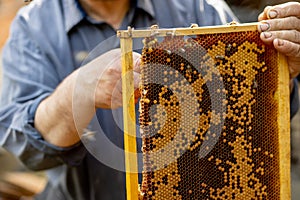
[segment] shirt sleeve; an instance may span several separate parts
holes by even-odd
[[[3,51],[3,69],[2,92],[0,104],[0,144],[9,151],[16,155],[29,169],[39,170],[51,168],[62,164],[75,165],[81,162],[86,153],[86,151],[81,142],[69,148],[60,148],[50,144],[45,141],[42,136],[34,127],[34,118],[35,112],[40,102],[51,94],[60,82],[57,69],[47,54],[43,52],[28,30],[28,24],[25,18],[18,16],[13,23],[11,29],[10,37]]]

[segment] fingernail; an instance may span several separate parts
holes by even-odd
[[[280,39],[277,39],[277,42],[278,46],[283,46],[284,45],[284,41]]]
[[[272,11],[269,11],[268,15],[270,19],[275,18],[277,17],[278,13],[278,12],[274,10],[270,10]]]
[[[272,35],[270,32],[265,32],[263,33],[265,38],[269,38],[273,36]]]
[[[261,32],[262,31],[267,31],[270,27],[269,23],[264,23],[260,25]]]

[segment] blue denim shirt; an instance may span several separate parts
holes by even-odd
[[[47,170],[49,181],[45,192],[36,199],[50,200],[73,199],[125,199],[125,183],[123,150],[122,113],[121,109],[113,110],[106,110],[98,109],[97,113],[88,128],[97,133],[92,137],[83,137],[82,142],[68,148],[61,148],[47,143],[33,125],[36,108],[43,99],[49,96],[62,81],[72,72],[94,58],[111,49],[119,47],[119,41],[113,28],[103,21],[95,21],[89,17],[75,0],[37,0],[20,10],[12,25],[9,39],[3,51],[3,79],[0,114],[0,144],[20,158],[28,168],[35,170]],[[157,23],[161,27],[188,27],[192,23],[196,23],[202,26],[223,24],[232,21],[234,17],[223,1],[187,0],[138,0],[131,2],[131,8],[123,20],[120,29],[127,29],[128,25],[137,28],[145,28]],[[141,48],[137,45],[136,49]]]

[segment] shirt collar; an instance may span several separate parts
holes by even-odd
[[[78,2],[78,0],[63,0],[64,19],[65,23],[65,31],[68,32],[82,20],[87,17],[87,15]],[[153,17],[154,19],[155,15],[155,14],[153,6],[151,0],[132,0],[132,7],[135,7],[143,10]]]
[[[151,0],[136,0],[137,2],[137,8],[139,8],[143,10],[149,14],[154,18],[155,16],[154,8]]]
[[[62,1],[63,7],[64,17],[65,27],[65,31],[68,32],[84,18],[85,18],[86,14],[85,13],[82,9],[77,0],[64,0]]]

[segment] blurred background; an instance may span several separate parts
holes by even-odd
[[[284,0],[225,0],[230,6],[234,12],[241,22],[252,22],[257,21],[257,16],[262,12],[265,7],[266,6],[270,5],[274,5],[282,3],[289,2],[290,1]],[[296,2],[300,2],[300,1],[293,1]]]
[[[0,147],[0,200],[16,200],[23,196],[21,200],[30,199],[33,194],[38,193],[44,188],[46,181],[45,176],[43,172],[35,173],[37,172],[31,172],[25,169],[20,162],[7,152]],[[292,170],[292,200],[300,200],[300,110],[297,115],[293,118],[291,126],[292,156],[291,154]],[[263,10],[266,5],[272,5],[287,2],[282,0],[227,0],[226,2],[228,3],[237,17],[239,18],[240,22],[255,22],[259,13]],[[0,59],[1,61],[1,56],[2,48],[8,36],[10,24],[18,9],[27,4],[20,0],[0,0]],[[1,80],[1,63],[0,61],[0,80]],[[1,82],[0,83],[0,93],[1,91]]]
[[[20,162],[9,153],[0,147],[0,200],[20,200],[18,199],[27,200],[32,199],[31,196],[42,191],[44,189],[46,182],[46,175],[42,172],[31,172],[27,170]],[[27,5],[21,0],[0,0],[0,61],[0,93],[1,91],[1,85],[2,55],[1,57],[2,48],[9,34],[9,27],[13,18],[20,7]]]

